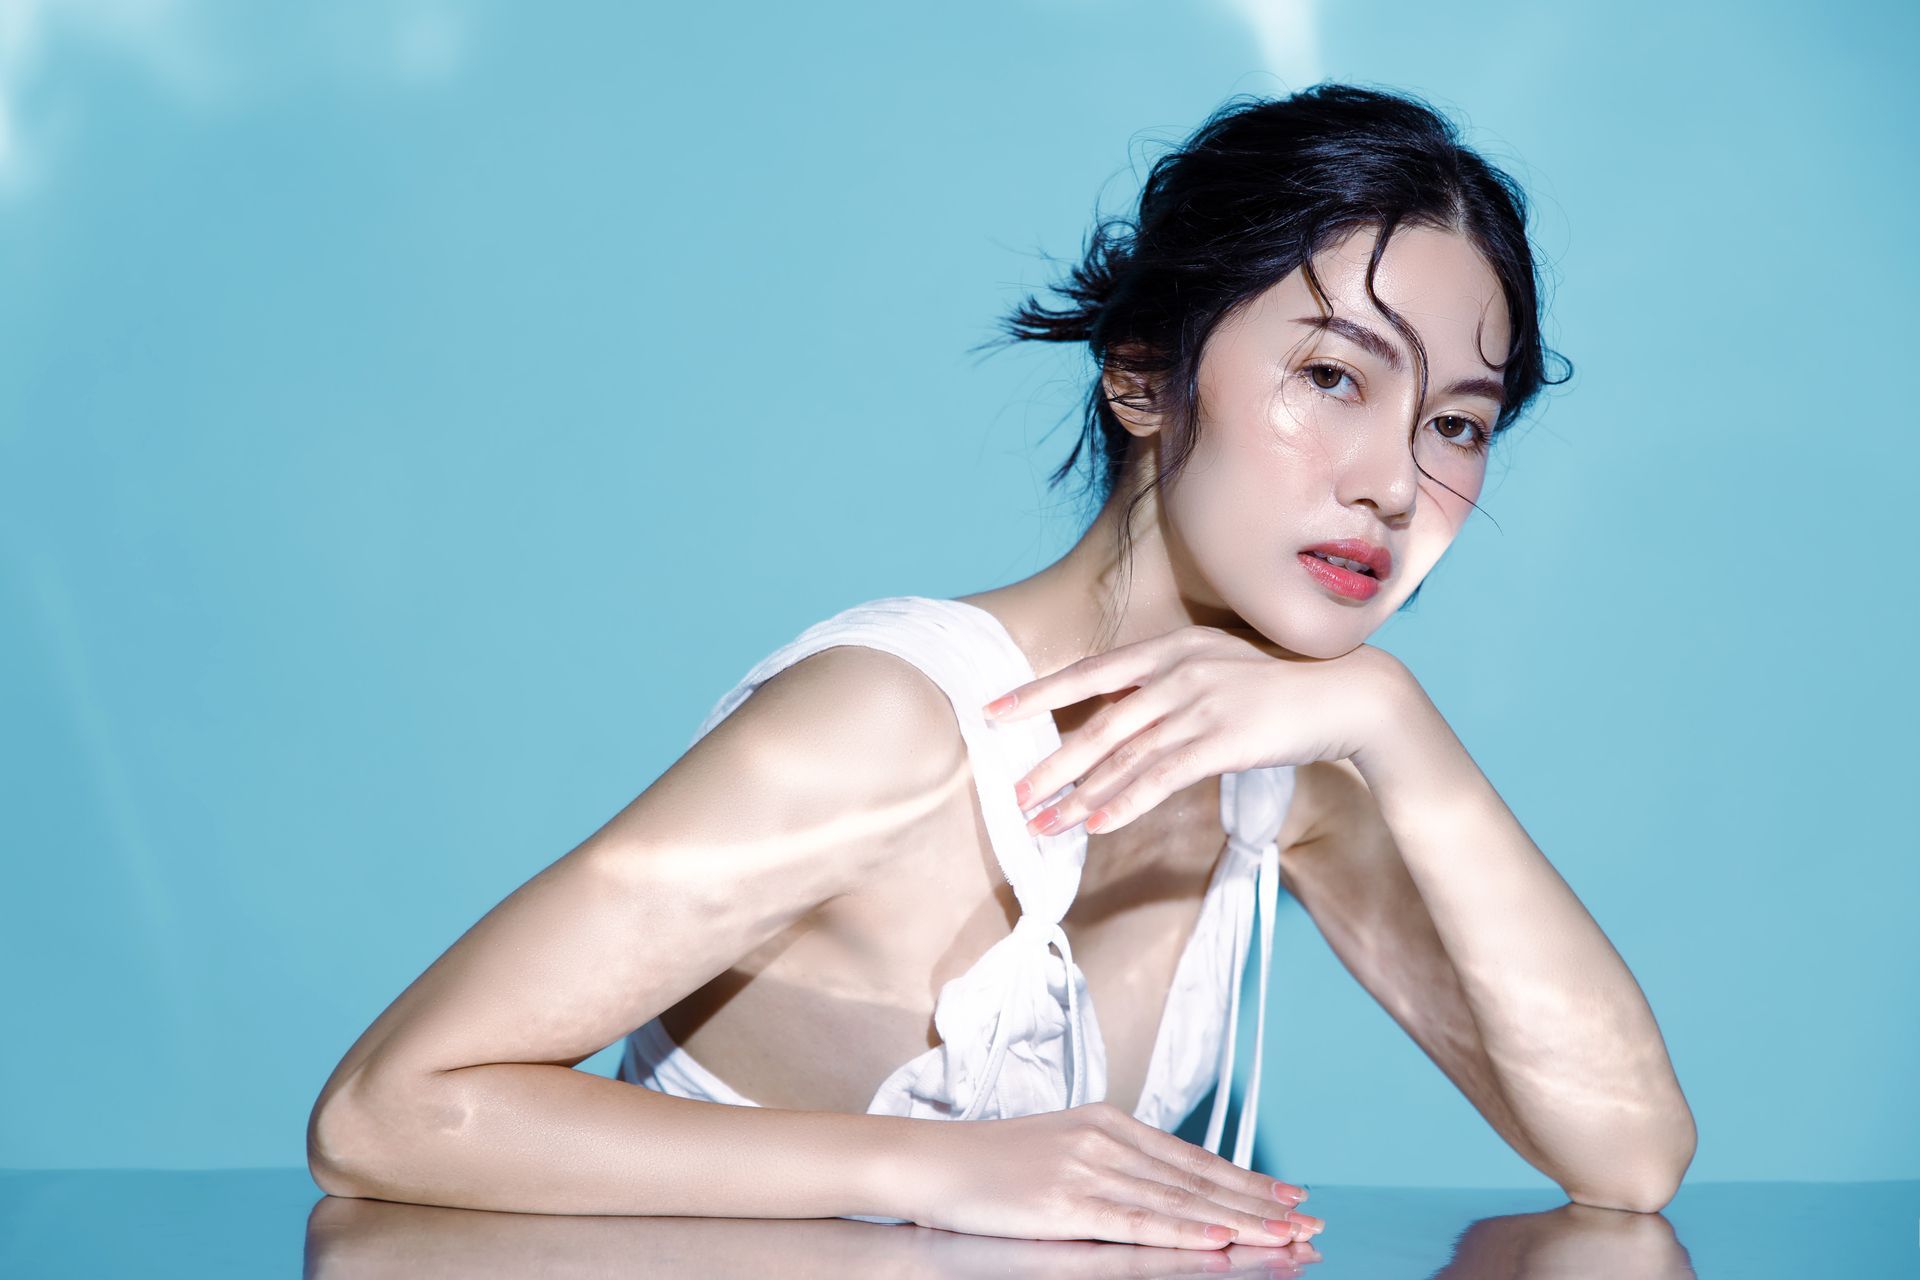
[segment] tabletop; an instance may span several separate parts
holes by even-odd
[[[1310,1209],[1328,1225],[1312,1243],[1319,1259],[1288,1258],[1284,1250],[1231,1247],[1217,1254],[1096,1242],[1015,1240],[844,1220],[762,1220],[508,1214],[325,1196],[302,1168],[198,1171],[0,1170],[0,1276],[256,1277],[302,1270],[307,1277],[419,1276],[743,1276],[1120,1277],[1303,1275],[1325,1280],[1365,1277],[1533,1277],[1543,1280],[1691,1277],[1920,1277],[1920,1182],[1688,1184],[1659,1215],[1573,1205],[1555,1191],[1310,1185]]]

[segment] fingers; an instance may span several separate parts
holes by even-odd
[[[1141,1159],[1151,1163],[1135,1176],[1151,1186],[1153,1195],[1166,1197],[1172,1202],[1194,1206],[1194,1215],[1234,1228],[1241,1242],[1272,1247],[1308,1240],[1325,1226],[1318,1218],[1288,1208],[1270,1195],[1263,1197],[1217,1183],[1194,1171],[1163,1162],[1141,1153]]]
[[[1155,679],[1134,688],[1130,695],[1108,703],[1090,716],[1058,749],[1015,782],[1016,795],[1025,809],[1032,801],[1051,795],[1070,782],[1080,779],[1113,752],[1130,748],[1138,737],[1183,707],[1186,693],[1178,679]]]
[[[1323,1220],[1296,1208],[1291,1208],[1270,1195],[1264,1196],[1224,1187],[1191,1172],[1157,1161],[1158,1167],[1144,1177],[1194,1192],[1205,1199],[1243,1216],[1244,1222],[1221,1219],[1241,1232],[1243,1241],[1270,1244],[1274,1242],[1256,1238],[1264,1233],[1281,1237],[1280,1243],[1308,1239],[1324,1228]]]
[[[1319,1219],[1292,1210],[1303,1191],[1245,1168],[1123,1113],[1102,1110],[1093,1116],[1098,1127],[1084,1133],[1080,1156],[1101,1171],[1101,1184],[1088,1190],[1102,1199],[1139,1206],[1168,1216],[1231,1228],[1240,1243],[1271,1248],[1307,1240],[1325,1226]]]
[[[1308,1238],[1315,1232],[1306,1223],[1280,1218],[1277,1212],[1250,1212],[1223,1204],[1223,1198],[1235,1195],[1211,1187],[1198,1191],[1153,1177],[1135,1177],[1115,1171],[1104,1194],[1116,1203],[1129,1204],[1156,1214],[1231,1230],[1239,1243],[1269,1247],[1283,1247]]]
[[[1046,710],[1071,705],[1099,693],[1109,692],[1137,684],[1158,666],[1157,651],[1164,636],[1126,645],[1078,660],[1049,675],[1015,687],[982,707],[982,713],[990,719],[1012,721]]]
[[[1146,1204],[1094,1199],[1088,1206],[1094,1229],[1102,1239],[1162,1247],[1221,1250],[1235,1240],[1230,1228],[1156,1209]]]
[[[1290,1208],[1307,1198],[1307,1192],[1302,1188],[1241,1166],[1203,1147],[1193,1144],[1124,1113],[1120,1113],[1126,1136],[1143,1152],[1181,1170],[1199,1174],[1220,1185],[1246,1194],[1261,1202],[1271,1199],[1283,1208]]]
[[[1082,820],[1075,815],[1085,810],[1088,832],[1111,832],[1158,806],[1175,792],[1206,776],[1210,770],[1202,764],[1199,740],[1190,730],[1164,722],[1124,745],[1060,802],[1069,822]]]
[[[1073,790],[1029,820],[1029,830],[1042,835],[1066,829],[1103,810],[1100,822],[1089,826],[1088,830],[1110,831],[1157,805],[1169,795],[1201,776],[1193,759],[1195,739],[1180,717],[1152,722],[1103,756]],[[1044,762],[1040,769],[1051,772],[1054,766]]]

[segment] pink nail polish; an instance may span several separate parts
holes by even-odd
[[[1015,784],[1015,797],[1018,805],[1024,810],[1030,802],[1031,796],[1031,786],[1026,780],[1022,779]]]

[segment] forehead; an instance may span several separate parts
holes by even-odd
[[[1375,296],[1419,334],[1435,370],[1477,371],[1505,355],[1510,335],[1510,320],[1498,277],[1473,243],[1462,235],[1427,227],[1399,227],[1391,236],[1374,275],[1372,295],[1367,292],[1366,270],[1379,231],[1368,225],[1318,253],[1313,262],[1324,302],[1299,268],[1252,300],[1239,318],[1260,331],[1263,342],[1269,335],[1283,335],[1288,345],[1313,336],[1312,330],[1293,321],[1330,312],[1364,322],[1403,349],[1406,342],[1382,314]]]

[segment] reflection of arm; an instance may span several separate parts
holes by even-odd
[[[1689,1254],[1676,1235],[1672,1223],[1660,1214],[1624,1212],[1569,1202],[1545,1212],[1496,1216],[1477,1220],[1455,1239],[1453,1256],[1432,1280],[1545,1280],[1586,1276],[1631,1277],[1635,1280],[1698,1280]]]
[[[1095,1240],[1035,1240],[842,1220],[789,1220],[483,1213],[429,1206],[323,1196],[308,1215],[305,1280],[417,1280],[422,1276],[457,1276],[464,1280],[524,1280],[529,1276],[776,1277],[780,1280],[844,1280],[859,1276],[1011,1280],[1174,1280],[1196,1274],[1190,1250]],[[1270,1249],[1235,1244],[1227,1257],[1247,1248],[1252,1262],[1284,1256]],[[1654,1273],[1620,1271],[1639,1280]]]
[[[1648,1003],[1629,970],[1585,908],[1517,821],[1423,691],[1413,684],[1395,712],[1396,730],[1337,768],[1346,782],[1341,836],[1297,857],[1300,898],[1350,968],[1521,1156],[1561,1185],[1574,1200],[1601,1207],[1656,1211],[1671,1198],[1694,1152],[1695,1127]]]
[[[606,825],[494,907],[400,995],[348,1052],[315,1104],[308,1135],[315,1182],[332,1194],[458,1207],[545,1213],[803,1217],[863,1213],[889,1216],[895,1180],[875,1172],[904,1131],[929,1122],[893,1117],[739,1107],[674,1097],[572,1068],[726,969],[824,902],[856,888],[911,838],[916,824],[972,779],[950,705],[938,686],[905,661],[872,649],[839,646],[795,663],[769,680]]]

